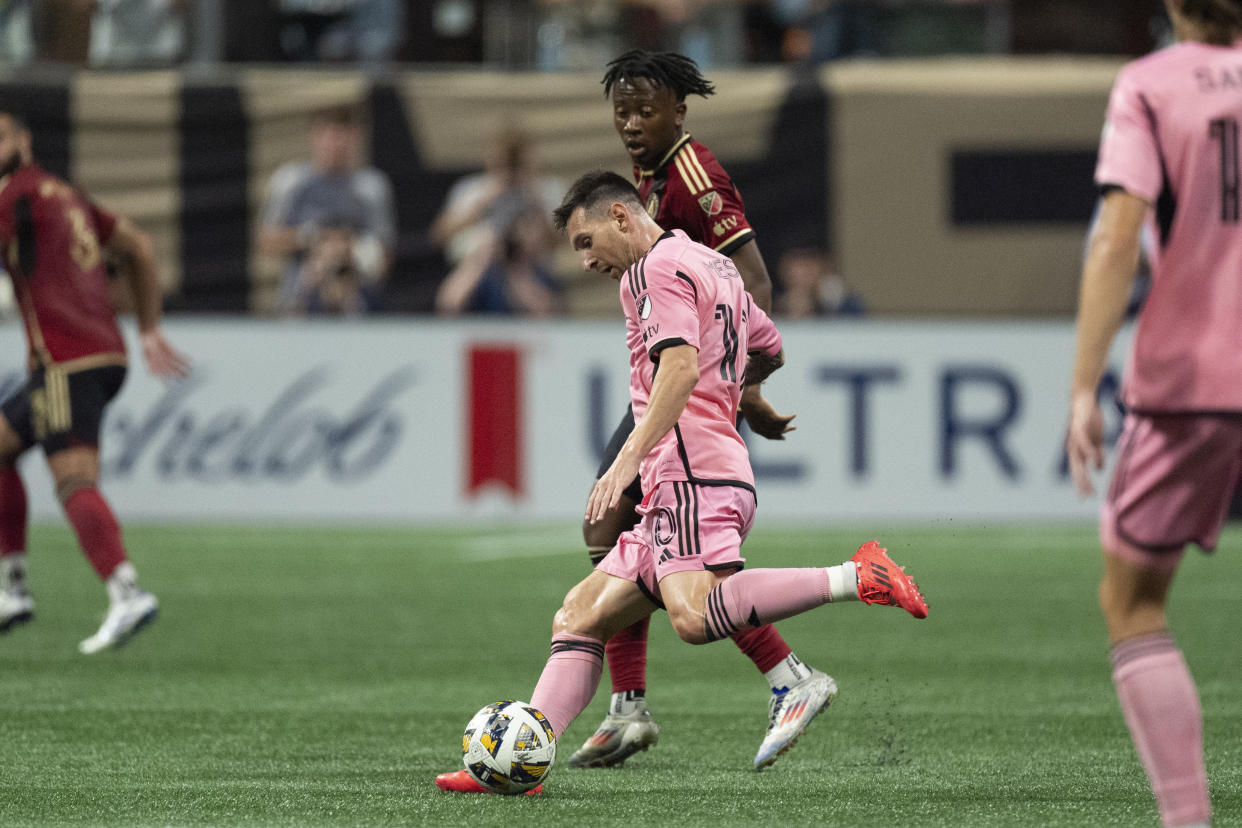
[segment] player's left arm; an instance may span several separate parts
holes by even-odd
[[[149,235],[138,227],[127,217],[119,217],[106,243],[126,261],[125,271],[134,295],[136,316],[138,320],[142,353],[150,371],[157,376],[165,378],[185,376],[189,371],[189,359],[174,348],[165,337],[160,326],[163,297],[159,279],[154,245]]]
[[[1080,495],[1094,492],[1089,467],[1103,468],[1103,424],[1097,393],[1111,344],[1123,321],[1140,255],[1142,228],[1150,205],[1146,200],[1123,189],[1116,188],[1108,191],[1101,201],[1099,216],[1089,241],[1080,288],[1077,331],[1066,446],[1072,478]]]
[[[784,362],[782,350],[780,363],[751,367],[756,354],[748,355],[745,382],[739,404],[739,410],[753,432],[768,439],[783,440],[786,433],[795,429],[789,424],[796,415],[780,415],[762,394],[761,383]],[[731,253],[730,257],[737,268],[745,286],[757,307],[766,313],[770,313],[772,288],[771,278],[753,236]]]
[[[638,475],[641,462],[678,421],[699,379],[698,349],[691,345],[682,343],[659,350],[659,364],[653,382],[647,409],[623,445],[612,465],[596,483],[588,499],[586,518],[593,523],[603,518],[607,511],[616,507],[624,490]]]

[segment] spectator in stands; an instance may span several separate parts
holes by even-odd
[[[299,269],[298,294],[296,300],[296,310],[307,315],[356,316],[378,308],[378,298],[374,292],[375,283],[367,283],[360,275],[363,270],[354,253],[357,238],[354,229],[344,224],[330,224],[319,230]]]
[[[863,301],[850,287],[844,278],[837,270],[832,256],[823,250],[812,248],[796,248],[788,251],[781,257],[778,266],[778,286],[781,291],[776,302],[777,312],[788,319],[836,316],[862,316],[866,310]]]
[[[561,287],[546,265],[546,235],[543,220],[536,214],[528,212],[516,215],[501,242],[499,253],[486,259],[478,255],[467,256],[450,274],[441,285],[436,295],[436,311],[445,315],[465,313],[547,317],[563,311]]]
[[[557,238],[551,224],[552,211],[558,205],[565,186],[557,179],[538,175],[527,134],[518,129],[506,128],[495,134],[489,143],[483,171],[459,179],[450,189],[446,202],[431,228],[431,239],[443,248],[452,269],[437,294],[436,309],[443,313],[492,312],[544,315],[557,309],[556,288],[544,264]]]
[[[432,240],[443,248],[450,265],[456,265],[469,253],[486,245],[495,245],[515,217],[524,212],[533,212],[546,217],[549,245],[556,242],[549,215],[559,204],[565,185],[555,178],[540,176],[536,169],[528,135],[519,128],[503,128],[493,135],[486,151],[483,171],[463,177],[451,186],[443,208],[432,224],[430,233]]]
[[[359,111],[353,106],[338,106],[321,110],[312,117],[309,160],[284,164],[271,177],[259,238],[261,252],[285,259],[277,310],[286,314],[307,311],[306,297],[315,290],[304,282],[306,259],[319,242],[331,247],[341,239],[337,233],[322,234],[325,229],[348,228],[349,262],[368,309],[376,307],[391,266],[396,229],[392,187],[386,175],[375,168],[358,165],[364,126]]]

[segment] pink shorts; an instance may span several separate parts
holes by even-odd
[[[635,583],[658,606],[662,606],[658,582],[668,575],[680,571],[742,568],[746,562],[739,551],[753,524],[756,501],[754,493],[743,487],[731,485],[708,486],[679,481],[661,483],[645,497],[638,510],[642,518],[633,530],[622,533],[614,547],[596,569]]]
[[[1129,414],[1125,417],[1116,467],[1107,497],[1101,509],[1100,540],[1106,551],[1120,558],[1151,569],[1170,570],[1176,567],[1187,543],[1194,543],[1206,551],[1214,549],[1242,471],[1242,415],[1176,414]]]

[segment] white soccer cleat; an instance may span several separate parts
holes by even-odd
[[[7,633],[12,629],[33,619],[34,602],[31,594],[23,590],[10,588],[0,592],[0,633]]]
[[[643,700],[638,700],[634,710],[627,714],[609,713],[594,734],[569,758],[569,767],[574,768],[601,768],[621,766],[627,758],[638,752],[646,750],[657,743],[659,730]]]
[[[140,590],[135,590],[131,596],[112,603],[100,628],[96,633],[79,644],[79,650],[85,654],[92,654],[106,649],[119,647],[126,643],[132,636],[156,618],[158,610],[158,602],[154,595]]]
[[[754,760],[755,771],[760,771],[773,764],[794,745],[810,723],[817,715],[828,707],[838,694],[838,689],[833,677],[814,669],[811,676],[781,693],[774,693],[770,703],[770,714],[767,732]]]

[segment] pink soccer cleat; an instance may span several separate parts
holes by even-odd
[[[927,618],[928,606],[913,579],[887,555],[887,550],[873,540],[862,545],[850,560],[857,565],[858,593],[861,600],[868,604],[879,604],[902,607],[917,619]]]

